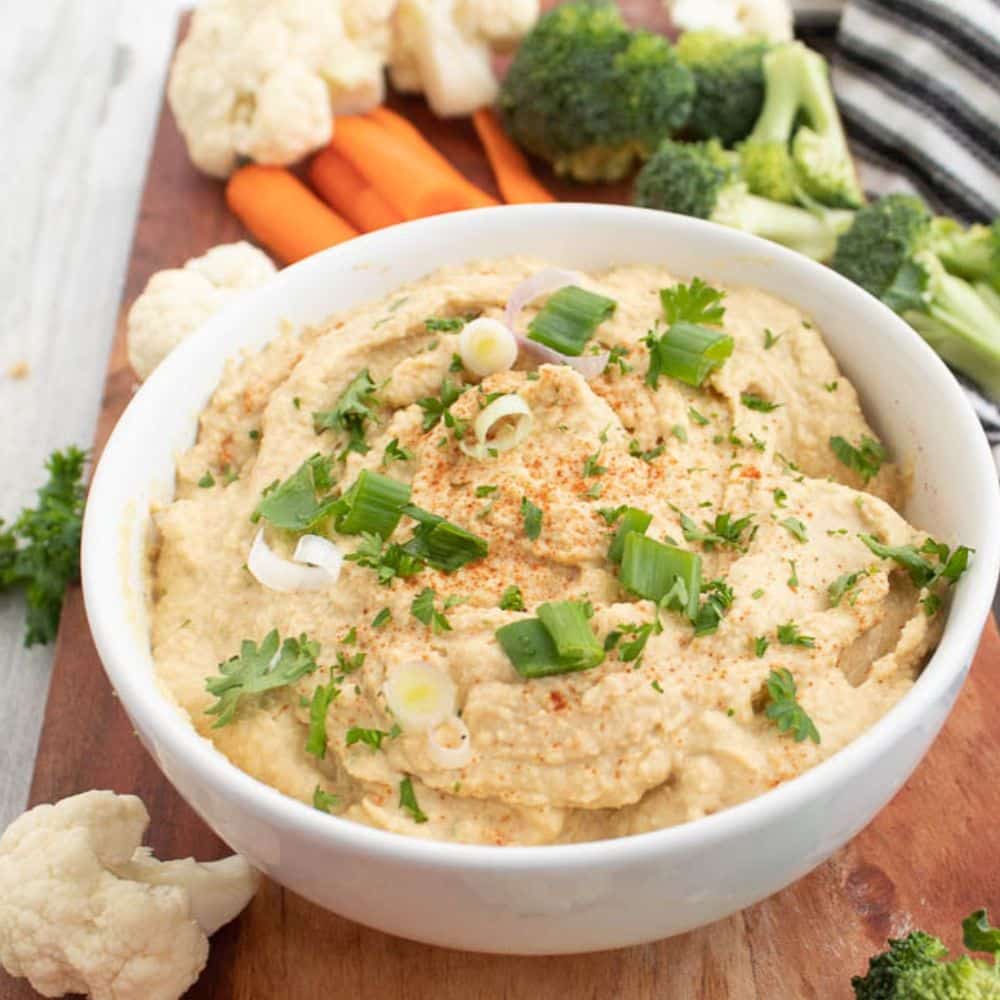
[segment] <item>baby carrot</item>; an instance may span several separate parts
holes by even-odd
[[[467,200],[461,188],[441,169],[422,158],[414,156],[409,146],[371,120],[352,116],[341,116],[337,121],[331,146],[354,166],[372,187],[408,220],[468,208]]]
[[[328,146],[315,156],[309,168],[309,177],[313,186],[332,207],[358,229],[367,232],[386,227],[403,221],[403,216],[392,207],[378,192],[374,190],[349,162]]]
[[[472,183],[439,152],[407,118],[384,106],[379,106],[369,113],[368,117],[411,147],[414,153],[447,173],[466,194],[469,203],[464,207],[488,207],[499,203]]]
[[[550,202],[557,200],[533,175],[526,159],[517,146],[508,138],[493,111],[485,107],[477,110],[473,115],[473,123],[488,157],[499,188],[506,202],[512,204]]]
[[[230,208],[256,239],[285,263],[292,263],[357,235],[357,231],[328,207],[288,170],[278,167],[250,164],[239,169],[230,177],[226,189],[226,199]]]

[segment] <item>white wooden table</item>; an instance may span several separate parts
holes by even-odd
[[[0,515],[9,519],[30,502],[44,477],[43,462],[53,449],[74,443],[87,448],[92,441],[109,348],[176,19],[184,0],[0,0],[0,131],[5,137],[0,233]],[[23,609],[19,598],[0,598],[0,830],[24,807],[51,669],[52,647],[23,648]],[[8,370],[22,361],[30,367],[27,378],[13,379]]]

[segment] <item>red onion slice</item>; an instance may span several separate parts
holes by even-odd
[[[514,334],[521,349],[537,358],[542,363],[567,365],[580,373],[588,381],[604,372],[610,356],[609,352],[575,357],[562,354],[519,333],[516,326],[517,319],[522,309],[533,300],[544,294],[550,294],[566,286],[583,283],[584,279],[579,273],[555,268],[545,268],[516,286],[512,292],[505,309],[504,320]]]
[[[277,555],[267,544],[261,528],[254,539],[247,560],[247,568],[257,581],[266,588],[280,592],[291,592],[323,589],[335,583],[339,576],[341,561],[340,553],[332,543],[317,536],[303,536],[296,550],[295,561],[286,560]],[[306,556],[302,556],[303,543],[308,539],[316,540],[305,545]],[[317,564],[307,566],[300,558]],[[330,553],[326,546],[334,550],[336,557]]]

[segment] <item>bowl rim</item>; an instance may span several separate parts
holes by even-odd
[[[632,862],[712,844],[759,827],[833,791],[896,742],[896,735],[918,723],[927,705],[948,696],[950,687],[965,674],[990,610],[1000,564],[1000,533],[991,534],[954,592],[942,638],[913,687],[869,729],[821,763],[773,789],[711,815],[664,828],[613,838],[565,844],[496,846],[437,840],[383,830],[315,809],[243,771],[197,731],[187,716],[139,672],[129,669],[127,614],[120,560],[105,557],[117,549],[118,524],[101,513],[123,455],[153,387],[180,377],[209,339],[223,340],[242,314],[251,315],[257,302],[283,293],[285,287],[315,273],[316,279],[356,251],[369,254],[407,234],[423,230],[429,243],[445,237],[450,227],[490,220],[498,213],[520,217],[525,224],[572,214],[599,226],[641,216],[675,235],[710,228],[722,254],[759,253],[763,244],[776,267],[801,272],[870,311],[881,336],[890,338],[899,350],[913,352],[925,378],[926,397],[945,401],[974,463],[984,520],[1000,523],[1000,489],[987,439],[957,380],[928,345],[888,308],[836,272],[794,252],[751,235],[697,219],[623,205],[556,203],[482,208],[409,222],[358,237],[294,264],[209,319],[196,334],[180,345],[139,389],[112,430],[94,470],[83,525],[81,573],[87,616],[105,674],[130,715],[138,716],[168,757],[179,757],[206,787],[224,787],[258,818],[277,829],[293,828],[308,839],[419,867],[529,871],[557,864],[575,869],[598,863]],[[224,352],[233,358],[241,347]]]

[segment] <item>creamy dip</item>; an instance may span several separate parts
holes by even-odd
[[[239,767],[285,793],[371,826],[416,836],[486,844],[544,844],[622,836],[693,820],[760,794],[816,765],[872,726],[910,688],[937,638],[941,616],[925,614],[920,592],[896,562],[879,558],[857,537],[864,532],[894,546],[925,541],[894,508],[901,500],[901,475],[886,461],[867,483],[831,449],[830,438],[874,439],[855,394],[809,319],[788,303],[752,288],[725,288],[723,330],[735,341],[732,356],[697,389],[665,375],[654,390],[646,382],[649,330],[666,330],[659,292],[680,280],[657,267],[624,267],[587,277],[587,286],[617,302],[616,311],[595,330],[594,346],[628,349],[590,382],[566,365],[540,365],[523,352],[515,369],[479,381],[455,363],[460,325],[425,321],[472,315],[500,317],[512,290],[544,264],[516,258],[444,270],[311,330],[284,333],[258,354],[230,366],[201,418],[197,444],[178,461],[176,499],[155,515],[153,651],[159,678],[202,733]],[[346,489],[364,468],[412,485],[411,502],[485,539],[489,554],[449,574],[429,567],[384,586],[371,567],[347,560],[337,581],[324,589],[285,593],[264,587],[247,569],[248,551],[260,529],[275,552],[288,559],[296,538],[252,516],[268,486],[287,479],[314,453],[337,457],[331,474]],[[608,552],[618,506],[637,507],[653,517],[645,535],[699,554],[704,582],[723,580],[732,595],[715,631],[696,636],[691,619],[624,591]],[[533,615],[540,603],[569,600],[589,603],[591,629],[608,651],[598,667],[546,677],[521,677],[495,637],[498,628]],[[259,644],[270,631],[318,643],[317,669],[282,687],[241,699],[229,724],[215,727],[206,680],[248,640]],[[417,662],[453,682],[455,707],[472,747],[464,766],[444,766],[424,730],[401,726],[386,702],[386,678]],[[439,398],[446,377],[469,388],[449,408],[460,431],[495,393],[516,393],[528,404],[534,421],[526,440],[503,454],[469,457],[443,420],[427,430],[427,399]],[[349,436],[336,427],[316,433],[313,414],[330,410],[364,368],[376,384],[374,414],[363,430],[368,451],[344,451]],[[820,738],[778,727],[767,682],[784,670],[795,680],[795,703]],[[325,712],[325,747],[306,752],[314,692],[333,678],[337,689]],[[447,627],[414,616],[411,605],[428,588]],[[715,518],[750,519],[733,542]],[[322,528],[345,554],[363,540]],[[510,587],[518,587],[525,611],[499,607]],[[537,538],[526,530],[525,510],[542,512]],[[407,538],[415,525],[405,516],[393,538]],[[544,298],[525,309],[522,325],[544,304]]]

